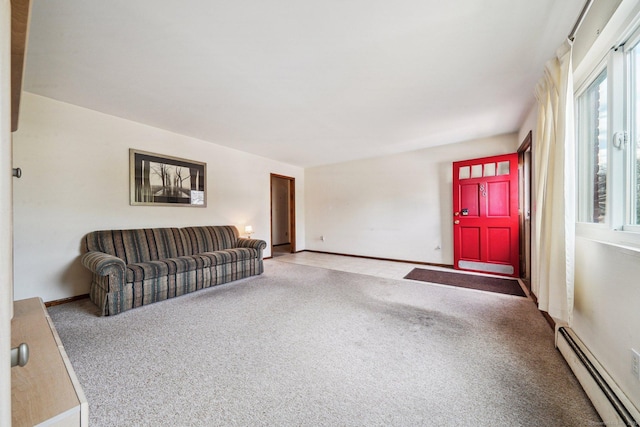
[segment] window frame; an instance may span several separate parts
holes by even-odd
[[[635,70],[633,62],[631,59],[632,51],[636,50],[637,60],[640,69],[640,26],[634,32],[627,40],[624,47],[626,80],[627,84],[625,96],[627,100],[626,123],[624,141],[626,145],[627,155],[625,160],[626,176],[625,175],[627,185],[637,187],[640,182],[640,169],[636,170],[636,164],[639,154],[636,150],[640,150],[640,141],[636,141],[636,138],[640,138],[640,111],[635,111],[635,108],[640,109],[640,88],[636,87],[640,84],[640,70]],[[637,195],[633,197],[633,188],[629,188],[623,230],[635,233],[640,233],[640,219],[635,224],[639,209]],[[637,79],[632,78],[634,71]],[[634,93],[639,96],[634,100]],[[635,107],[631,104],[635,101]]]
[[[633,225],[635,214],[634,207],[636,201],[632,185],[635,184],[634,174],[640,182],[640,171],[635,171],[635,150],[640,150],[640,145],[634,147],[633,131],[637,133],[640,123],[635,123],[632,116],[633,84],[640,85],[640,78],[632,83],[631,50],[638,49],[635,54],[640,55],[640,26],[626,38],[624,43],[608,51],[606,55],[577,87],[574,93],[576,126],[576,176],[577,180],[576,203],[576,230],[577,236],[635,250],[640,250],[640,223]],[[583,148],[580,138],[588,124],[580,122],[581,104],[581,97],[591,88],[603,72],[607,73],[607,172],[606,191],[607,197],[605,219],[604,223],[587,222],[585,213],[588,206],[586,199],[592,189],[584,189],[578,184],[588,178],[585,174],[585,160],[589,155]],[[622,144],[614,143],[614,138],[618,141],[626,133],[627,137]],[[640,108],[640,100],[635,100],[637,108]]]

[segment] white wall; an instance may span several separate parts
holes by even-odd
[[[640,410],[640,381],[632,377],[631,368],[632,364],[631,353],[632,347],[640,352],[640,308],[640,288],[638,280],[640,276],[640,251],[600,242],[578,236],[576,243],[576,260],[574,318],[572,327],[576,333],[634,404]]]
[[[478,140],[420,150],[406,153],[306,169],[306,248],[311,250],[442,264],[453,264],[452,187],[452,162],[456,161],[516,152],[519,143],[516,133]]]
[[[534,103],[529,110],[525,119],[518,133],[518,139],[519,143],[523,142],[530,130],[532,133],[532,141],[535,141],[536,135],[536,129],[538,113],[538,107],[536,102],[534,100]]]
[[[19,131],[14,134],[14,166],[22,168],[23,177],[14,181],[14,212],[15,300],[36,296],[48,301],[89,293],[90,274],[79,262],[81,238],[88,232],[101,229],[227,224],[236,225],[242,234],[245,224],[251,224],[255,231],[253,237],[270,241],[270,173],[296,177],[296,193],[300,200],[296,205],[298,248],[304,250],[304,170],[299,168],[217,145],[100,113],[25,92],[22,99]],[[207,162],[207,208],[129,206],[129,148]],[[265,256],[271,256],[269,244]]]

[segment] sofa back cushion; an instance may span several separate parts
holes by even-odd
[[[186,238],[190,243],[191,255],[195,254],[220,250],[230,249],[237,246],[238,232],[235,226],[202,226],[198,227],[189,227],[181,228]]]
[[[85,246],[87,250],[108,253],[124,260],[126,264],[154,261],[167,258],[173,258],[190,254],[190,248],[189,241],[179,228],[154,228],[152,229],[108,230],[91,232],[85,236]]]

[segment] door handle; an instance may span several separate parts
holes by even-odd
[[[29,349],[27,343],[23,343],[16,347],[11,349],[11,367],[19,366],[23,367],[28,363],[29,357]]]
[[[460,222],[460,220],[456,220],[455,219],[454,224],[459,224]]]

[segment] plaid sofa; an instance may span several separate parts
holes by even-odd
[[[200,226],[200,227],[112,230],[94,231],[84,236],[81,263],[93,273],[90,289],[90,298],[101,310],[102,315],[114,315],[133,308],[178,296],[201,289],[263,273],[263,250],[267,247],[264,240],[239,238],[237,229],[233,226]]]

